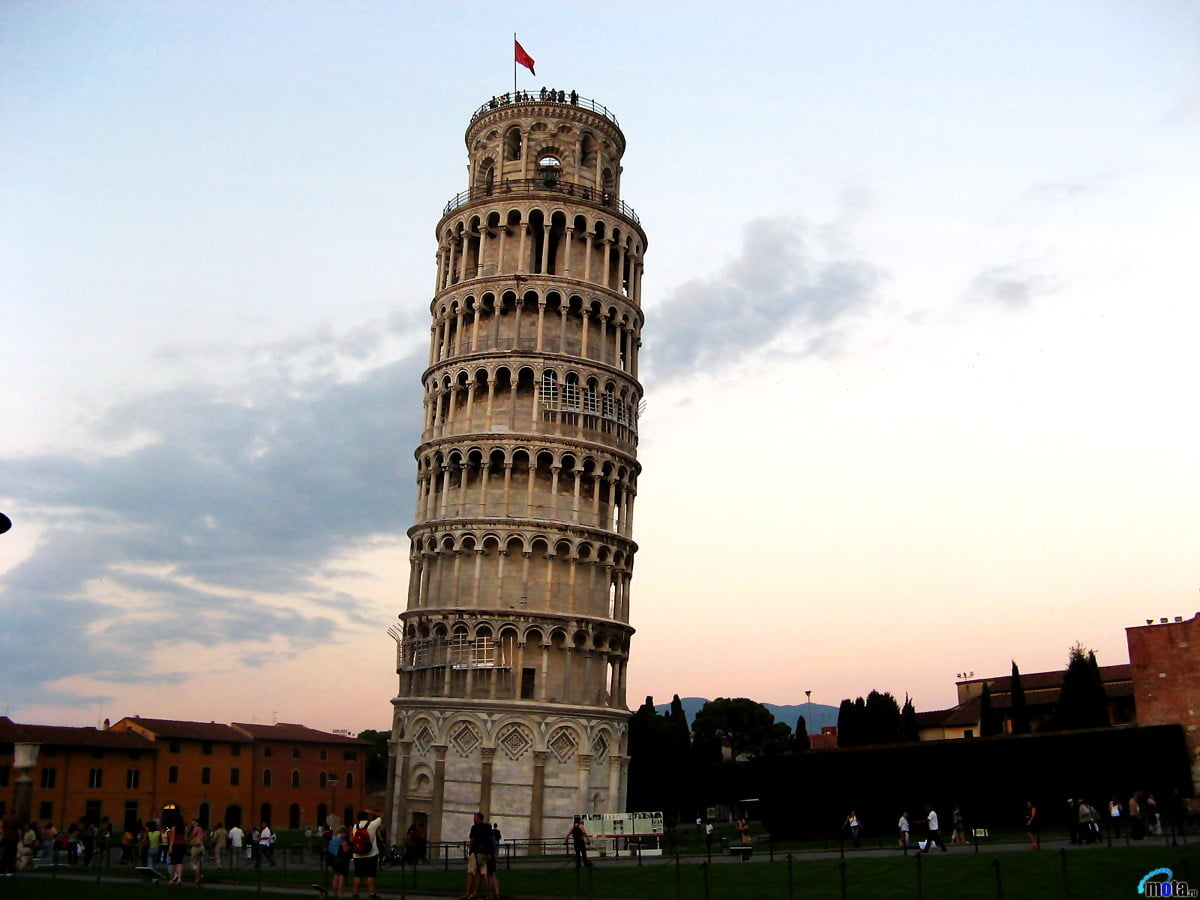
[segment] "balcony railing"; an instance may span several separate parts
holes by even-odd
[[[491,187],[473,187],[456,195],[444,206],[443,217],[462,205],[492,197],[525,196],[550,192],[564,194],[593,205],[610,208],[627,218],[640,225],[640,220],[635,211],[621,200],[612,196],[610,192],[587,185],[547,178],[504,180],[499,184]]]
[[[543,89],[535,91],[521,91],[495,96],[476,110],[471,117],[472,124],[478,117],[492,111],[517,105],[550,104],[579,107],[597,113],[610,121],[619,128],[619,123],[614,114],[604,106],[591,99],[581,97],[574,91],[564,92],[553,89]]]

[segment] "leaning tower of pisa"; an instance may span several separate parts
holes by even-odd
[[[423,375],[424,427],[417,453],[417,497],[407,604],[391,632],[398,646],[389,792],[391,833],[399,835],[414,821],[424,821],[432,841],[464,839],[476,810],[499,822],[506,839],[562,839],[574,814],[624,811],[627,758],[626,670],[630,647],[629,590],[635,552],[632,525],[638,475],[640,293],[646,238],[636,214],[620,197],[624,135],[610,110],[573,92],[548,91],[498,96],[475,111],[466,130],[470,186],[448,202],[437,225],[437,262],[428,367]]]

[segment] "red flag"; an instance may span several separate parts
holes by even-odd
[[[534,69],[535,61],[524,49],[519,42],[514,39],[515,51],[515,62],[529,69],[532,74],[537,75]]]

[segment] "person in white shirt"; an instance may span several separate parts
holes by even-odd
[[[907,811],[903,811],[899,819],[898,824],[899,838],[898,843],[899,849],[906,850],[909,844],[910,824],[907,815]]]
[[[377,835],[382,825],[382,819],[377,811],[364,809],[359,814],[358,821],[350,836],[351,851],[355,851],[356,837],[360,831],[365,831],[369,842],[369,848],[360,852],[353,852],[354,877],[353,888],[354,896],[358,895],[362,879],[366,878],[369,898],[377,898],[376,889],[376,878],[379,854]]]
[[[927,816],[925,820],[927,822],[929,831],[928,840],[925,847],[921,852],[928,853],[932,846],[936,843],[943,852],[948,852],[940,834],[939,823],[938,816],[932,805],[927,805]]]
[[[236,868],[238,864],[238,860],[244,845],[245,834],[243,830],[240,826],[235,824],[228,832],[231,850],[231,867]]]
[[[268,823],[264,821],[261,826],[257,839],[259,851],[260,859],[265,859],[273,868],[275,865],[273,858],[273,852],[274,836]]]

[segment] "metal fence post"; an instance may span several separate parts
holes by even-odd
[[[1060,850],[1064,896],[1068,900],[1071,896],[1069,875],[1068,868],[1068,855],[1066,849],[1064,848]]]
[[[1003,892],[1001,874],[1001,868],[999,859],[994,859],[993,862],[996,890],[996,894],[997,900],[1003,900]]]

